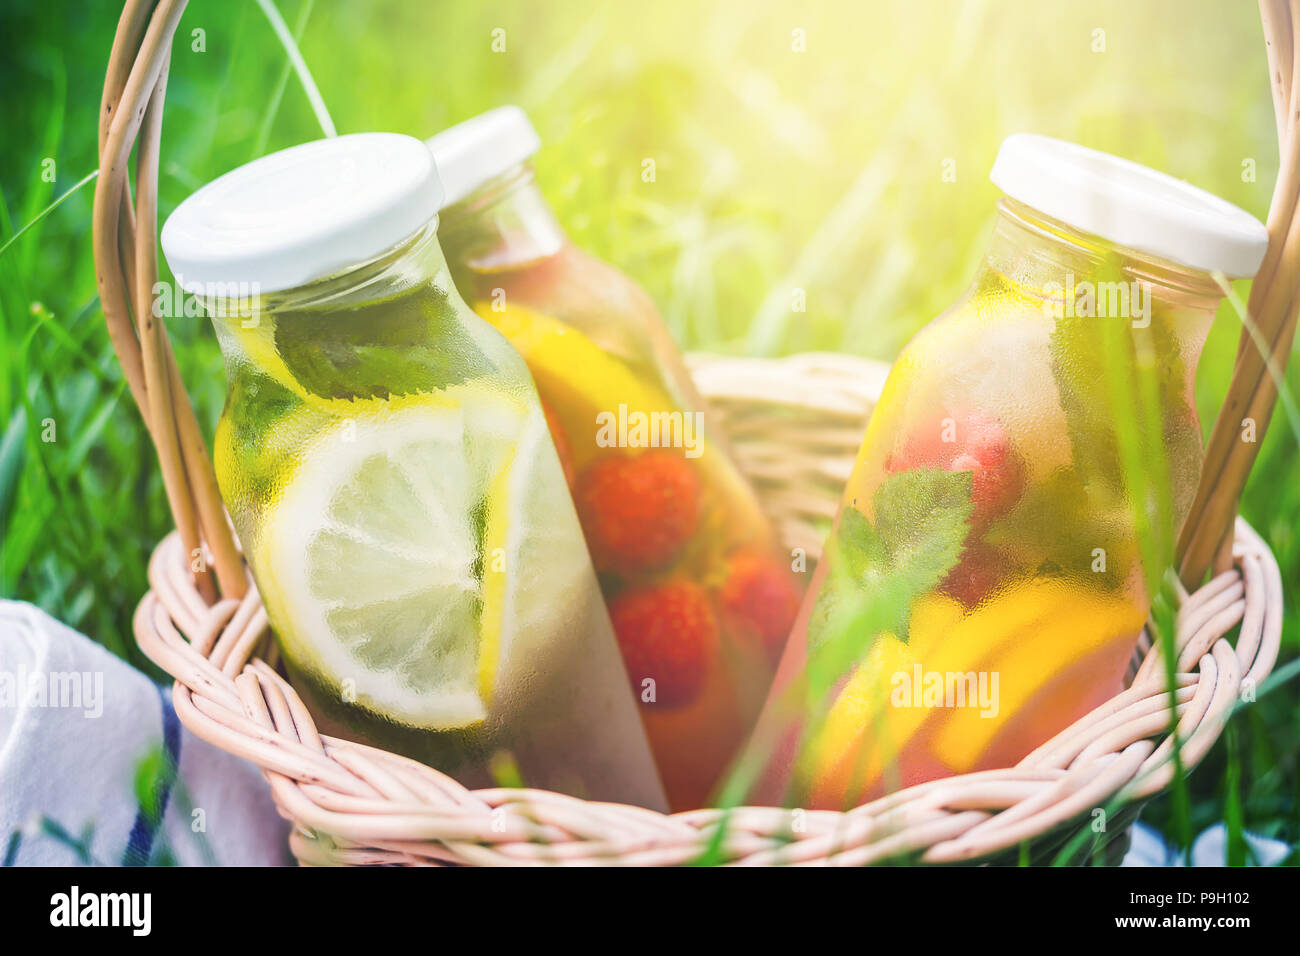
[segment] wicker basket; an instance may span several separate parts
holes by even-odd
[[[156,192],[159,134],[171,41],[185,0],[127,0],[116,36],[104,90],[94,230],[98,283],[109,330],[130,387],[155,444],[177,530],[157,546],[149,565],[151,587],[135,614],[135,633],[143,651],[175,679],[173,699],[180,720],[196,735],[259,766],[283,815],[293,823],[291,846],[300,862],[314,864],[684,864],[706,859],[722,863],[859,865],[901,859],[938,863],[1025,860],[1115,858],[1140,804],[1206,755],[1245,688],[1255,688],[1276,662],[1281,632],[1282,585],[1278,567],[1266,545],[1234,512],[1258,444],[1237,441],[1240,419],[1253,416],[1263,433],[1277,395],[1268,367],[1283,366],[1294,336],[1300,253],[1300,138],[1290,93],[1300,85],[1291,14],[1283,1],[1261,0],[1284,160],[1270,220],[1270,251],[1252,289],[1250,309],[1269,356],[1244,338],[1230,390],[1211,439],[1199,490],[1177,550],[1184,583],[1176,639],[1176,687],[1167,689],[1160,653],[1141,638],[1126,690],[1010,768],[963,775],[916,786],[843,813],[765,808],[704,809],[672,815],[527,789],[470,790],[425,765],[363,745],[320,735],[294,688],[279,674],[266,616],[221,506],[207,452],[163,328],[150,309],[156,274]],[[702,392],[786,542],[816,556],[886,370],[878,363],[826,354],[778,360],[694,358],[691,364]],[[134,145],[137,192],[133,202],[127,168]],[[1176,709],[1178,748],[1169,732],[1171,698]]]

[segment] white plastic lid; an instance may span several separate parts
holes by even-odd
[[[1267,228],[1251,214],[1201,189],[1134,162],[1057,139],[1031,134],[1015,134],[1003,141],[989,178],[1008,196],[1069,225],[1126,248],[1204,271],[1218,271],[1235,278],[1255,275],[1267,250]]]
[[[389,133],[361,133],[305,143],[262,157],[231,171],[199,189],[180,204],[164,224],[160,239],[168,264],[185,290],[198,293],[216,283],[247,282],[263,293],[296,287],[337,273],[385,252],[435,218],[442,202],[442,188],[431,155],[423,143],[414,137]]]
[[[523,110],[517,106],[509,105],[491,110],[444,130],[426,141],[434,156],[445,191],[444,205],[451,205],[467,197],[480,186],[530,158],[540,147],[540,138]]]

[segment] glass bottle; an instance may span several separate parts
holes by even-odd
[[[1175,179],[1118,158],[1045,137],[1018,135],[1004,142],[991,178],[1003,191],[987,254],[969,292],[909,341],[891,370],[854,465],[836,522],[783,659],[750,753],[762,801],[837,808],[936,777],[1008,766],[1116,693],[1151,604],[1153,540],[1172,542],[1193,497],[1203,449],[1193,392],[1197,363],[1222,293],[1212,273],[1248,277],[1258,268],[1268,241],[1264,226],[1240,209]]]
[[[529,364],[573,487],[574,498],[671,805],[677,810],[701,806],[750,730],[799,605],[790,554],[782,552],[752,490],[733,464],[719,436],[706,430],[699,398],[678,352],[649,297],[624,275],[579,249],[566,237],[534,179],[529,161],[540,142],[522,110],[505,106],[447,130],[429,141],[448,190],[440,232],[458,289],[479,315],[501,330]]]
[[[162,244],[181,285],[204,298],[225,358],[229,390],[213,443],[218,482],[293,680],[324,730],[415,756],[473,786],[501,780],[662,809],[664,798],[554,447],[526,367],[502,337],[466,307],[454,288],[436,235],[441,186],[425,145],[396,134],[360,134],[301,145],[252,162],[214,181],[183,202],[163,228]]]

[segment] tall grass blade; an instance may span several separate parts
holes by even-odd
[[[302,86],[325,137],[333,137],[338,135],[334,124],[313,77],[290,30],[272,0],[255,0],[266,16],[285,51]]]
[[[1237,728],[1230,723],[1225,729],[1225,734],[1228,756],[1225,785],[1225,796],[1226,862],[1228,866],[1245,866],[1247,862],[1247,845],[1244,828],[1244,815],[1241,792],[1241,766]]]
[[[6,541],[10,513],[16,498],[19,481],[23,470],[25,451],[25,437],[27,418],[25,409],[21,406],[14,411],[0,442],[0,529],[6,532],[4,536]],[[0,564],[4,563],[1,551],[0,553]]]
[[[276,82],[253,149],[253,158],[261,157],[266,152],[275,118],[287,87],[289,78],[292,72],[292,63],[286,62],[283,66]],[[314,7],[314,0],[305,0],[299,12],[292,34],[295,44],[301,40]]]
[[[4,254],[18,239],[59,207],[74,193],[97,178],[100,170],[97,169],[88,174],[58,197],[7,239],[0,247],[0,257]]]

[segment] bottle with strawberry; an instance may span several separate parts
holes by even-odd
[[[526,116],[516,107],[502,107],[446,130],[429,141],[448,196],[438,230],[458,290],[480,315],[502,332],[526,360],[541,396],[658,767],[674,810],[703,806],[753,726],[800,603],[799,579],[750,489],[717,435],[706,431],[698,395],[660,316],[646,294],[625,276],[574,246],[565,235],[533,178],[530,159],[541,143]]]
[[[1121,159],[1046,137],[1017,135],[1004,142],[990,177],[1003,192],[986,258],[968,294],[914,337],[896,361],[868,427],[832,531],[742,768],[751,798],[835,809],[938,776],[1009,766],[1117,692],[1198,479],[1202,443],[1193,397],[1196,364],[1222,293],[1213,275],[1253,276],[1268,244],[1265,227],[1249,214],[1181,181]]]

